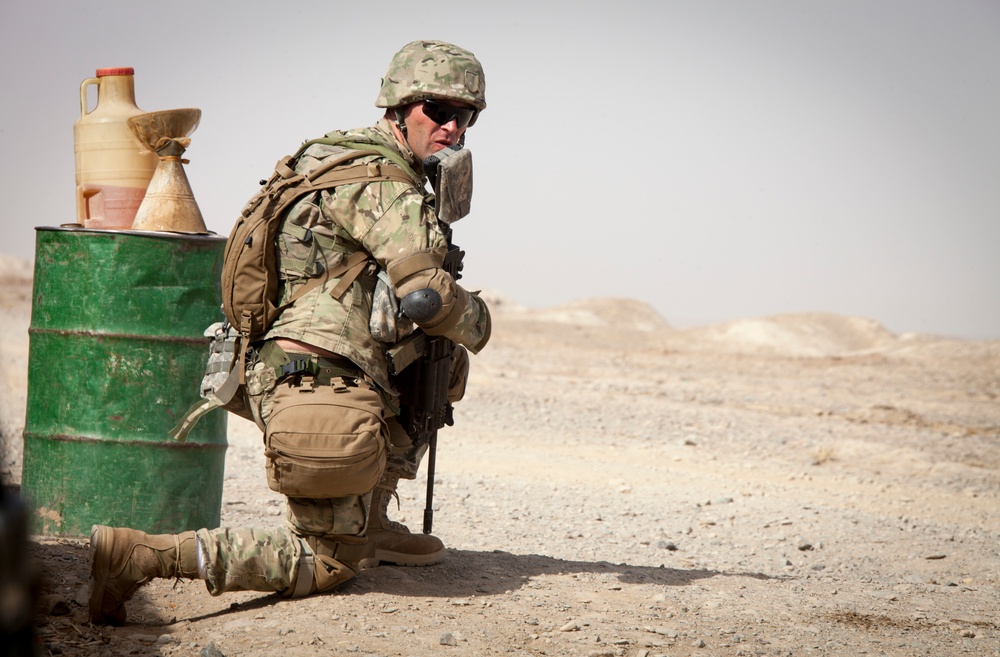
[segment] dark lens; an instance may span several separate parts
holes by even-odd
[[[474,115],[476,110],[472,108],[449,105],[432,100],[425,100],[423,103],[424,114],[433,121],[440,125],[444,125],[454,119],[459,129],[466,127],[469,123]]]

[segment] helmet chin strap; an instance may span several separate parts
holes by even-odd
[[[394,109],[395,119],[396,124],[404,138],[404,140],[408,140],[407,129],[403,109],[404,108],[398,107]]]
[[[411,147],[408,142],[408,135],[403,108],[398,107],[394,109],[395,121],[397,127],[403,137],[402,144],[408,155],[416,161],[416,156],[413,152]]]

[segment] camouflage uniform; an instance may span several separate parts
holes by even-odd
[[[134,530],[95,526],[91,539],[95,585],[89,605],[93,622],[125,622],[124,601],[151,577],[194,576],[204,579],[211,594],[240,589],[274,591],[290,597],[327,590],[354,577],[375,550],[365,536],[373,490],[383,474],[397,478],[414,478],[423,451],[415,447],[395,418],[398,395],[389,376],[387,354],[393,343],[374,338],[370,324],[376,285],[381,272],[398,298],[427,287],[441,294],[441,310],[419,326],[428,335],[444,335],[460,346],[453,361],[450,399],[455,402],[463,393],[469,351],[477,353],[489,340],[490,316],[484,301],[460,287],[441,267],[448,243],[424,187],[425,180],[415,154],[394,136],[393,125],[384,117],[375,126],[327,135],[376,152],[350,160],[350,165],[395,166],[405,171],[413,183],[392,180],[346,184],[302,197],[285,213],[275,244],[284,309],[263,339],[266,346],[281,338],[305,343],[341,358],[329,377],[300,372],[282,376],[264,354],[248,368],[247,387],[255,419],[265,433],[265,447],[280,430],[318,436],[348,436],[370,448],[369,468],[362,476],[346,467],[343,477],[330,477],[336,490],[287,492],[286,526],[278,529],[233,528],[205,529],[177,535],[150,536]],[[413,42],[395,55],[375,105],[395,109],[399,129],[406,135],[399,108],[422,99],[438,98],[460,102],[479,111],[486,107],[481,66],[471,53],[442,42]],[[295,160],[295,171],[305,174],[344,152],[345,145],[313,142]],[[359,252],[367,258],[343,290],[343,263]],[[311,279],[330,277],[299,296],[295,296]],[[281,474],[269,458],[269,484]],[[356,415],[343,420],[344,407]],[[406,327],[401,325],[399,338],[406,339]],[[338,422],[350,424],[349,428],[332,427]]]
[[[318,235],[368,252],[375,260],[340,300],[332,298],[329,293],[340,279],[334,279],[308,292],[280,315],[266,335],[267,340],[281,337],[302,341],[343,356],[356,363],[381,389],[394,392],[387,372],[386,345],[373,338],[369,325],[377,268],[390,271],[393,264],[417,253],[434,252],[439,262],[443,261],[446,244],[444,234],[422,189],[392,181],[382,183],[346,185],[307,196],[289,209],[278,239],[278,267],[289,283],[284,285],[280,302],[285,303],[308,278],[319,274],[316,268],[301,272],[303,262],[320,262],[325,269],[333,269],[347,256],[342,252],[325,252],[313,236]],[[488,310],[480,299],[471,295],[457,324],[460,329],[450,338],[478,353],[487,336]],[[394,149],[398,148],[387,121],[383,119],[373,128],[336,133],[353,141],[369,141]],[[341,147],[315,143],[306,150],[294,169],[301,174],[313,170],[326,158],[344,152]],[[385,156],[371,155],[351,162],[393,164]],[[411,153],[400,153],[414,169],[420,170]],[[299,237],[307,231],[311,233],[306,239]]]

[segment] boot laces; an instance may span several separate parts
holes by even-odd
[[[388,528],[401,532],[409,533],[409,528],[399,522],[388,518],[388,514],[389,496],[383,496],[380,509],[382,518],[386,521]],[[379,484],[375,487],[387,491],[388,491],[395,500],[397,504],[397,510],[401,510],[401,505],[398,493],[393,486],[391,487]]]

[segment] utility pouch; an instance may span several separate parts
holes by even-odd
[[[335,380],[332,385],[315,385],[312,376],[289,377],[278,385],[272,396],[272,410],[267,422],[264,438],[267,482],[272,490],[290,497],[327,498],[367,494],[378,483],[385,465],[388,446],[388,429],[383,419],[379,393],[365,382],[341,379]]]
[[[200,400],[193,404],[169,434],[177,440],[183,442],[197,422],[214,408],[221,408],[246,419],[253,420],[245,385],[240,383],[241,375],[235,369],[239,364],[239,342],[242,338],[227,322],[217,322],[208,327],[204,333],[205,337],[210,338],[209,351],[205,372],[200,387]]]
[[[370,331],[375,339],[386,344],[391,344],[413,332],[414,328],[414,323],[400,314],[398,300],[394,294],[389,276],[385,270],[379,270],[373,296],[372,309],[370,321]]]

